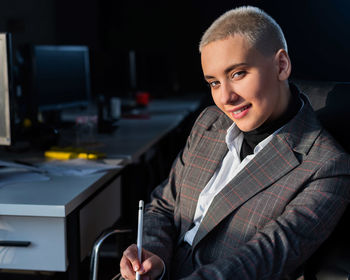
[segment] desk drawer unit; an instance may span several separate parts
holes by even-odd
[[[47,217],[6,216],[0,216],[0,268],[5,269],[33,270],[50,271],[66,271],[67,266],[65,218]]]

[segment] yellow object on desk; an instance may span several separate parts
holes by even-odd
[[[66,160],[76,158],[76,153],[69,152],[57,151],[45,151],[45,157],[56,159],[62,160]]]
[[[76,158],[87,159],[95,159],[104,158],[106,154],[95,152],[91,152],[83,151],[79,149],[74,149],[65,148],[61,149],[52,149],[44,152],[45,156],[45,157],[54,159],[63,160],[67,160]]]
[[[97,159],[102,157],[97,153],[79,153],[77,157],[83,159]]]

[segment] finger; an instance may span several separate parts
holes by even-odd
[[[129,262],[130,262],[132,267],[135,272],[141,269],[141,265],[138,259],[137,248],[138,247],[134,244],[133,244],[126,249],[123,254],[123,257],[127,258]]]
[[[128,279],[134,279],[135,277],[135,273],[132,266],[130,262],[127,258],[123,256],[120,262],[120,272],[123,277],[123,278]]]
[[[150,276],[151,279],[155,279],[159,276],[160,276],[164,268],[163,265],[163,263],[159,257],[155,255],[152,255],[152,256],[146,259],[142,264],[142,265],[144,268],[144,274]]]

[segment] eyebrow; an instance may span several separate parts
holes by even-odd
[[[227,67],[224,71],[225,75],[226,74],[239,67],[243,66],[247,66],[249,64],[247,63],[236,63],[238,64],[234,64]],[[206,75],[204,75],[204,77],[206,80],[210,79],[215,78],[214,76]]]

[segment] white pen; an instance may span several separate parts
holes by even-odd
[[[143,219],[144,205],[144,201],[142,200],[139,201],[138,220],[138,221],[137,241],[138,257],[140,263],[142,263],[142,244],[143,226]],[[136,280],[140,280],[140,276],[138,272],[136,272]]]

